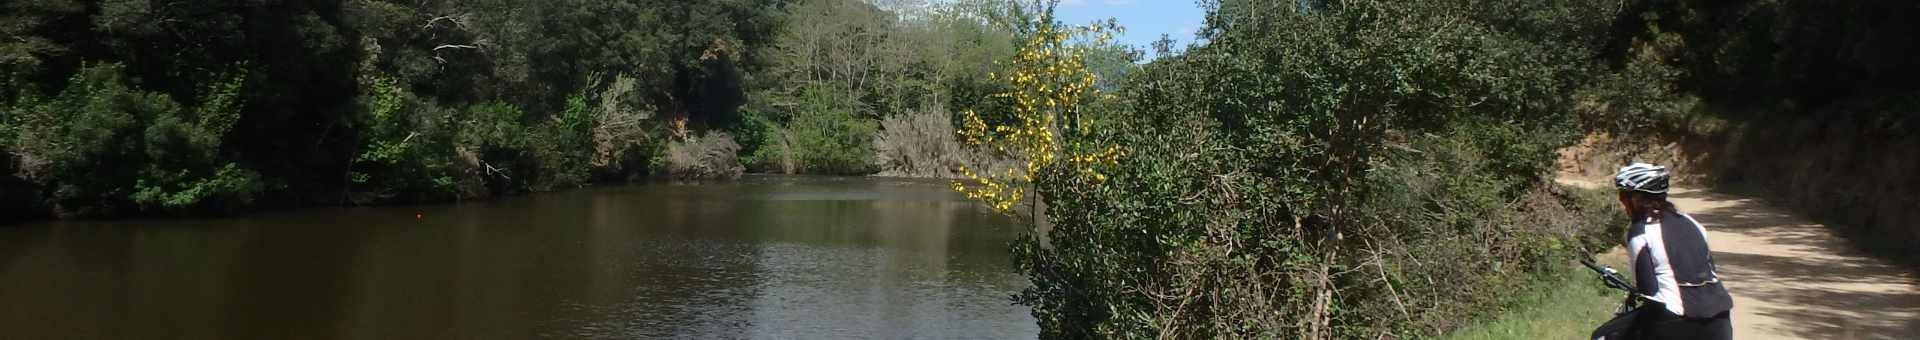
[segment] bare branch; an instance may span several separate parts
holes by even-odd
[[[435,47],[431,50],[436,51],[436,52],[443,49],[455,48],[462,49],[479,49],[481,46],[473,45],[444,44]]]
[[[455,15],[447,15],[430,18],[422,27],[422,29],[433,29],[437,23],[444,20],[453,23],[455,27],[465,27],[465,14],[457,14]]]
[[[497,168],[483,161],[479,163],[484,166],[484,167],[487,174],[490,175],[497,176],[504,179],[511,180],[513,179],[509,176],[508,177],[507,171],[503,169]]]
[[[431,50],[437,53],[433,58],[437,62],[442,64],[447,63],[445,59],[437,55],[438,50],[447,49],[479,49],[481,46],[473,45],[442,44],[444,45],[436,46]]]

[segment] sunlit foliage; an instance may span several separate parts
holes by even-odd
[[[1525,8],[1542,13],[1580,13],[1585,3],[1475,0],[1413,2],[1209,0],[1208,26],[1200,34],[1207,41],[1128,73],[1109,95],[1062,110],[1057,97],[1013,93],[1025,116],[993,136],[977,133],[990,124],[970,123],[973,140],[1003,143],[1010,154],[1033,155],[1028,166],[964,189],[1004,210],[1024,198],[1045,203],[1034,216],[1045,223],[1013,246],[1015,266],[1034,283],[1015,300],[1032,308],[1046,338],[1406,338],[1437,334],[1495,301],[1490,295],[1526,281],[1600,235],[1595,226],[1613,225],[1604,198],[1557,191],[1546,182],[1553,149],[1573,141],[1571,89],[1587,76],[1589,51],[1548,46],[1597,46],[1584,34],[1540,34],[1563,26],[1592,27],[1593,16],[1490,16],[1485,9]],[[1022,55],[1039,71],[1013,77],[1023,92],[1057,96],[1077,89],[1058,82],[1060,64]],[[1126,151],[1123,157],[1078,161],[1115,147]]]
[[[1053,19],[1053,3],[1033,4],[1037,16],[1021,31],[1022,39],[1006,73],[992,75],[992,79],[1006,83],[1011,90],[994,96],[1013,100],[1013,123],[1001,125],[990,125],[975,111],[965,111],[958,132],[966,144],[988,148],[1025,163],[1021,167],[1001,169],[961,169],[966,181],[953,183],[955,189],[1004,213],[1011,212],[1024,200],[1029,199],[1032,183],[1043,170],[1064,160],[1062,165],[1091,176],[1096,182],[1106,179],[1096,167],[1114,164],[1124,153],[1118,146],[1071,145],[1075,138],[1087,135],[1091,118],[1084,114],[1083,107],[1095,99],[1097,76],[1087,67],[1086,58],[1091,47],[1110,41],[1117,25],[1062,26]],[[1092,43],[1075,42],[1075,38],[1088,38]]]

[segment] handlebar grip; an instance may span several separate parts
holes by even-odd
[[[1605,273],[1605,270],[1591,259],[1589,258],[1584,258],[1580,260],[1583,265],[1597,272]]]
[[[1598,264],[1590,257],[1584,257],[1579,260],[1582,264],[1599,275],[1604,284],[1609,287],[1627,292],[1631,294],[1635,291],[1634,285],[1628,281],[1618,272],[1609,267],[1605,267]]]

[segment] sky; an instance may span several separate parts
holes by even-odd
[[[1204,22],[1204,13],[1193,0],[1062,0],[1056,10],[1057,19],[1066,24],[1078,25],[1114,17],[1126,32],[1116,38],[1119,42],[1136,46],[1147,52],[1147,58],[1154,58],[1149,46],[1163,34],[1168,34],[1177,42],[1176,47],[1182,47],[1194,40],[1193,34]]]

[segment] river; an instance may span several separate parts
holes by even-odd
[[[610,186],[447,205],[298,209],[224,218],[54,222],[0,227],[0,338],[35,339],[114,338],[360,339],[495,338],[1033,338],[1038,331],[1027,308],[1010,304],[1009,297],[1029,283],[1011,270],[1006,244],[1022,232],[1018,226],[959,198],[941,181],[853,178],[751,177],[729,183]]]

